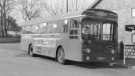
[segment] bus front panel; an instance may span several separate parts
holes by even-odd
[[[116,60],[117,52],[117,44],[115,28],[116,28],[116,24],[112,22],[98,22],[89,20],[85,20],[83,23],[82,30],[82,58],[84,62],[112,62]]]

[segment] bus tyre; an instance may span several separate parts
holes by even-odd
[[[34,57],[35,55],[33,52],[33,46],[31,45],[29,45],[28,50],[28,55]]]
[[[61,46],[60,48],[58,48],[56,56],[56,60],[61,64],[65,64],[66,60],[65,62],[65,55],[64,50]]]

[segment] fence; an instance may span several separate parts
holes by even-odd
[[[126,64],[126,58],[135,58],[135,45],[124,45],[124,58],[123,63]]]

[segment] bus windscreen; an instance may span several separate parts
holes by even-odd
[[[99,23],[87,21],[86,20],[83,24],[82,29],[82,33],[83,35],[94,39],[103,40],[113,40],[113,23],[108,23],[110,22],[104,23]]]

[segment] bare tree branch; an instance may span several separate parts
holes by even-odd
[[[41,6],[42,4],[44,9],[45,8],[48,13],[52,16],[57,15],[57,11],[55,11],[52,7],[51,9],[51,5],[50,7],[47,3],[42,3]]]
[[[27,0],[21,0],[20,4],[21,4],[22,7],[21,12],[23,16],[23,18],[25,21],[29,21],[35,18],[41,17],[40,16],[40,11],[38,7],[37,9],[36,3],[38,3],[34,1],[36,0],[31,0],[30,2]]]

